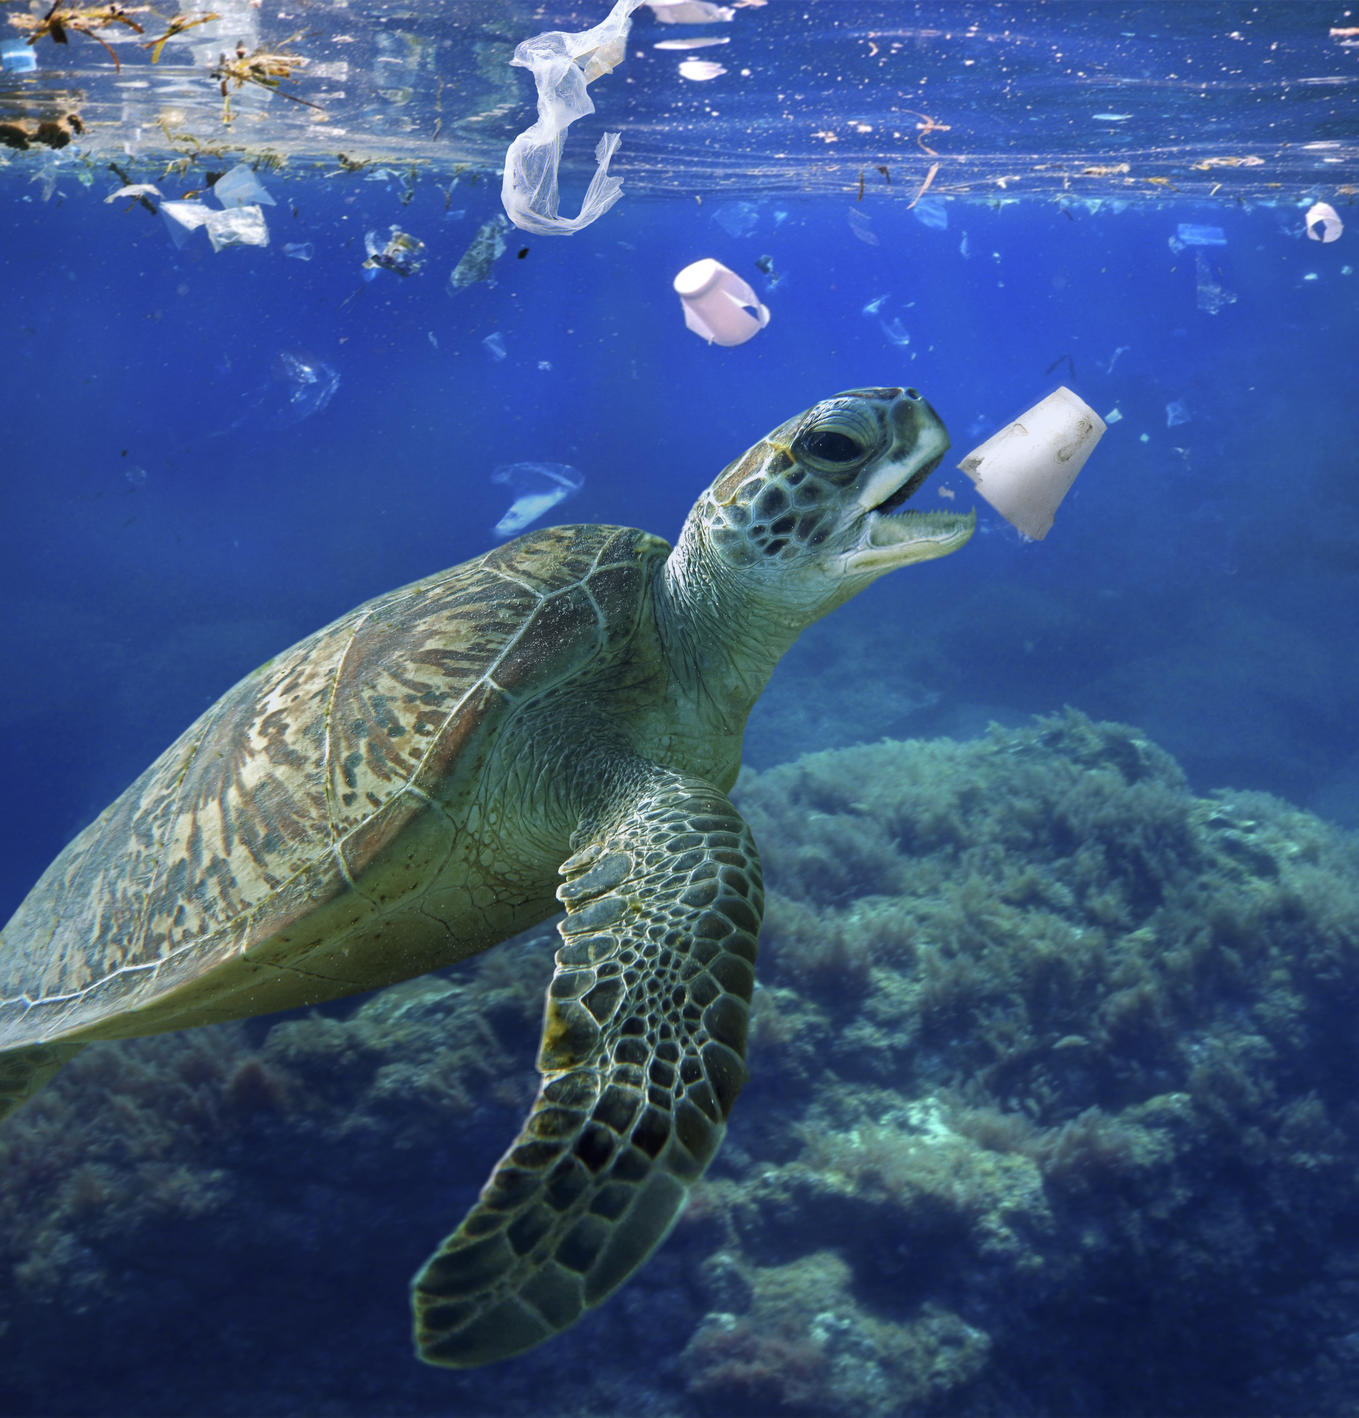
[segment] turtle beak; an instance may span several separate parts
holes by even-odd
[[[949,446],[948,434],[935,412],[912,390],[902,391],[891,412],[897,436],[890,451],[865,477],[857,499],[862,512],[862,532],[857,545],[846,556],[849,573],[875,577],[902,566],[947,555],[968,542],[975,528],[975,510],[965,514],[910,509],[906,505],[940,463]]]

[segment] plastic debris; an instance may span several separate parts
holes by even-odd
[[[1235,302],[1237,297],[1234,293],[1225,289],[1216,279],[1202,250],[1195,250],[1196,306],[1201,311],[1212,314],[1218,313],[1224,306]]]
[[[481,342],[491,359],[495,362],[502,362],[507,356],[507,352],[501,332],[497,331],[485,337]]]
[[[738,346],[751,338],[769,323],[771,313],[758,299],[750,285],[724,265],[711,258],[704,258],[685,267],[674,277],[673,286],[681,298],[686,327],[709,342],[726,347]]]
[[[1185,424],[1191,421],[1191,415],[1184,401],[1178,399],[1168,403],[1165,407],[1166,417],[1166,427],[1170,428]]]
[[[890,294],[883,294],[868,301],[862,308],[862,314],[867,317],[877,316],[882,307],[890,298]]]
[[[505,234],[510,230],[510,223],[498,212],[482,224],[469,246],[451,271],[448,282],[450,293],[490,279],[492,265],[506,250]]]
[[[716,61],[693,58],[686,58],[677,66],[680,77],[690,81],[702,82],[715,79],[727,73],[727,69]]]
[[[284,255],[290,258],[302,261],[309,261],[314,257],[315,247],[310,241],[301,243],[286,243],[283,248]]]
[[[241,163],[227,171],[212,187],[213,194],[224,209],[231,209],[254,205],[276,205],[275,200],[261,184],[248,164]]]
[[[861,241],[874,247],[880,244],[878,236],[872,227],[870,219],[856,208],[852,207],[848,209],[848,221],[854,235]]]
[[[669,24],[701,24],[719,22],[730,22],[734,17],[735,11],[733,7],[723,6],[704,0],[646,0],[659,22]]]
[[[623,59],[633,13],[644,0],[618,0],[601,24],[582,32],[549,31],[519,44],[510,63],[531,70],[537,87],[538,120],[512,141],[506,153],[501,200],[511,221],[519,228],[540,234],[564,234],[582,230],[610,208],[621,196],[622,180],[608,175],[608,167],[622,134],[606,132],[595,149],[596,169],[576,218],[559,217],[558,172],[565,129],[578,118],[595,110],[586,90],[589,83],[616,67]]]
[[[1224,246],[1228,243],[1225,233],[1220,227],[1187,223],[1180,223],[1177,227],[1177,239],[1185,246]]]
[[[935,197],[923,197],[916,202],[911,209],[913,217],[928,228],[942,230],[948,227],[948,214],[946,205],[942,199]]]
[[[899,347],[907,347],[910,343],[910,335],[899,318],[893,317],[890,321],[879,320],[879,326],[884,336],[893,344]]]
[[[368,231],[365,237],[366,258],[362,264],[363,269],[374,274],[379,270],[385,270],[404,278],[416,273],[423,267],[424,261],[419,254],[424,248],[424,242],[392,224],[387,240],[382,242],[375,231]]]
[[[154,197],[159,200],[161,196],[160,190],[152,183],[144,183],[124,186],[103,199],[106,205],[125,198]]]
[[[713,210],[711,219],[726,231],[733,237],[740,238],[753,234],[759,221],[759,209],[754,203],[742,200],[733,200],[722,203]]]
[[[26,43],[12,43],[0,46],[0,69],[8,73],[31,72],[37,69],[36,55]]]
[[[495,536],[504,537],[516,534],[543,516],[553,507],[579,490],[584,484],[583,475],[573,466],[553,463],[523,462],[497,467],[491,475],[491,482],[509,486],[516,494],[514,501],[493,528]]]
[[[269,233],[262,208],[257,205],[246,205],[218,212],[208,209],[203,223],[215,253],[233,246],[266,246],[269,242]]]
[[[212,211],[202,203],[190,201],[162,201],[159,207],[159,214],[165,222],[172,240],[176,248],[182,248],[195,230],[204,225]]]
[[[1120,409],[1115,407],[1104,415],[1104,420],[1106,425],[1111,425],[1122,420],[1123,416]]]
[[[668,51],[673,50],[689,50],[726,44],[730,42],[730,36],[697,36],[688,38],[660,40],[653,43],[653,49]]]
[[[1343,224],[1338,214],[1332,206],[1323,202],[1317,202],[1309,209],[1305,218],[1307,233],[1310,239],[1326,243],[1335,242],[1343,233]]]
[[[340,375],[334,367],[307,352],[283,350],[274,355],[270,370],[272,387],[266,390],[264,421],[266,426],[276,428],[294,425],[326,409],[340,385]]]
[[[1105,430],[1105,422],[1071,390],[1063,385],[973,450],[957,465],[974,483],[979,494],[1024,535],[1035,540],[1043,539],[1052,526],[1055,511]]]

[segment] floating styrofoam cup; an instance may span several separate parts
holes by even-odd
[[[674,278],[673,287],[681,299],[686,326],[709,342],[728,347],[740,345],[751,338],[769,323],[770,312],[758,299],[750,285],[728,268],[712,258],[704,258],[685,267]]]
[[[1107,426],[1095,411],[1068,388],[1060,387],[968,454],[958,466],[972,479],[980,495],[1027,537],[1041,540],[1051,527],[1056,510]]]
[[[1308,211],[1304,220],[1309,238],[1325,243],[1331,243],[1338,239],[1343,231],[1343,223],[1337,212],[1329,203],[1317,202]]]

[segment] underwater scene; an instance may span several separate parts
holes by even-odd
[[[788,0],[232,0],[183,6],[0,0],[0,643],[5,754],[0,815],[0,1415],[915,1417],[1359,1414],[1359,6],[1296,0],[1257,4]]]

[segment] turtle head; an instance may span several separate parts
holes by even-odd
[[[823,401],[780,426],[724,470],[696,505],[685,531],[703,540],[708,558],[740,580],[746,595],[808,625],[891,569],[949,554],[967,542],[974,529],[976,515],[914,510],[908,504],[950,447],[944,424],[915,389],[877,388],[850,391]]]

